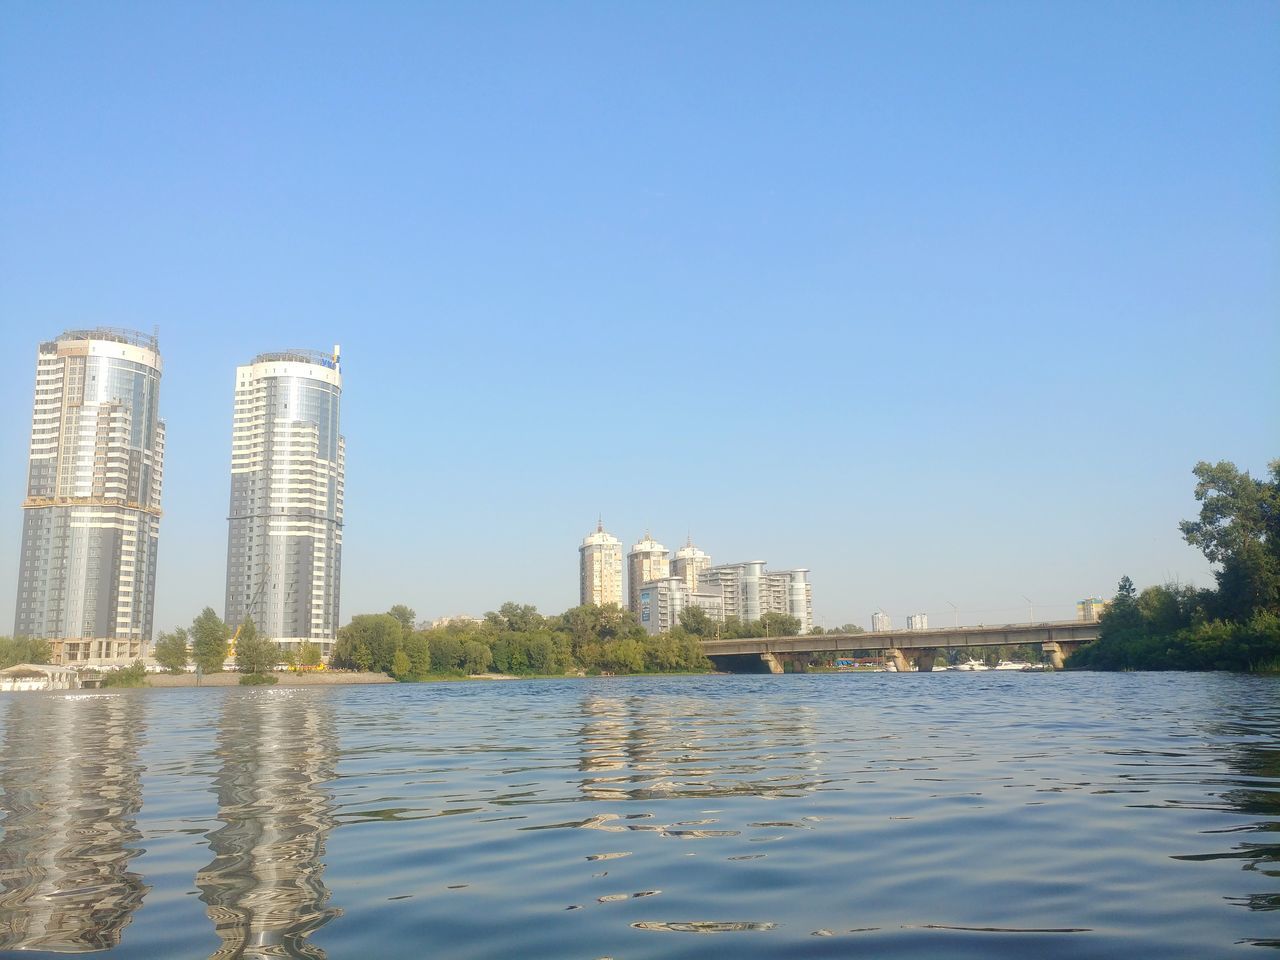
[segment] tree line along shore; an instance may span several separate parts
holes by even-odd
[[[276,683],[281,665],[292,683],[364,682],[355,677],[378,675],[401,682],[485,675],[534,676],[708,672],[714,668],[700,647],[702,639],[796,635],[800,623],[793,617],[770,612],[755,622],[715,622],[699,607],[684,609],[677,628],[651,636],[632,613],[615,606],[579,606],[557,615],[542,615],[534,606],[508,602],[479,620],[456,620],[438,627],[417,627],[415,611],[400,603],[385,613],[359,614],[340,630],[326,668],[318,645],[307,641],[284,654],[248,620],[233,631],[207,606],[189,626],[159,635],[154,648],[155,660],[172,675],[185,674],[192,662],[202,676],[218,675],[231,663],[241,684]],[[1068,669],[1119,670],[1224,670],[1280,673],[1280,459],[1269,463],[1269,477],[1259,480],[1229,462],[1196,464],[1195,498],[1201,505],[1199,518],[1179,524],[1185,539],[1215,565],[1215,586],[1204,590],[1171,582],[1138,590],[1126,575],[1100,621],[1099,639],[1077,650],[1066,663]],[[0,667],[50,662],[50,644],[38,639],[0,637]],[[102,675],[104,686],[135,686],[147,683],[146,666],[139,660],[129,667]],[[862,632],[849,623],[840,632]]]

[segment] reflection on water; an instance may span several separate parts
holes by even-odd
[[[221,826],[207,836],[214,860],[197,875],[196,882],[221,942],[214,958],[267,957],[324,958],[324,952],[306,940],[311,933],[342,912],[326,906],[330,894],[323,881],[325,838],[335,823],[332,799],[324,785],[333,779],[338,738],[328,701],[309,693],[283,690],[230,696],[224,701],[217,733],[217,753],[222,765],[214,783]]]
[[[128,695],[81,695],[70,697],[13,694],[6,703],[0,778],[3,841],[0,845],[0,948],[84,953],[114,947],[148,889],[140,875],[129,870],[130,861],[140,853],[135,818],[142,804],[138,747],[144,732],[144,702]]]
[[[779,796],[797,795],[820,788],[813,708],[802,706],[779,712],[759,702],[731,705],[694,699],[673,704],[642,697],[609,697],[591,693],[581,700],[582,724],[577,733],[582,748],[579,770],[593,775],[579,781],[584,797],[594,800],[645,800],[684,797]]]
[[[1280,680],[1248,677],[953,674],[656,678],[283,690],[138,691],[136,696],[11,695],[0,700],[1,949],[109,950],[122,956],[415,958],[432,951],[451,960],[623,956],[691,960],[731,949],[736,960],[793,956],[993,957],[1050,959],[1138,954],[1174,960],[1257,955],[1257,946],[1280,947]]]

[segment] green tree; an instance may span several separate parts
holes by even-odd
[[[759,631],[758,636],[776,637],[789,636],[796,636],[800,630],[800,620],[793,616],[770,611],[763,614],[756,625]]]
[[[434,673],[447,673],[456,672],[462,669],[464,657],[463,642],[458,636],[448,631],[436,631],[431,634],[429,639],[431,668]]]
[[[394,618],[401,624],[402,630],[402,634],[406,636],[414,629],[416,622],[416,612],[411,608],[403,604],[396,604],[389,609],[388,614]]]
[[[144,663],[141,659],[137,659],[128,667],[102,673],[102,686],[107,687],[138,687],[147,686],[146,671]]]
[[[180,627],[169,633],[161,633],[155,644],[154,656],[159,665],[173,675],[183,672],[189,661],[188,638],[186,629]]]
[[[486,613],[486,622],[500,630],[525,633],[541,629],[545,624],[545,619],[533,605],[523,605],[512,602],[506,602],[495,612]]]
[[[0,637],[0,670],[20,663],[47,664],[52,658],[52,649],[49,641],[24,637]]]
[[[1218,616],[1240,621],[1247,620],[1257,611],[1280,611],[1280,459],[1270,462],[1270,480],[1256,480],[1227,461],[1211,464],[1199,461],[1193,471],[1196,477],[1195,498],[1202,505],[1198,519],[1181,522],[1179,526],[1187,543],[1200,548],[1209,561],[1221,567],[1216,573],[1218,591],[1208,604]]]
[[[1196,475],[1195,499],[1202,504],[1198,520],[1180,522],[1179,527],[1188,543],[1201,549],[1211,562],[1223,563],[1252,543],[1269,543],[1273,553],[1280,545],[1275,542],[1280,536],[1280,458],[1269,465],[1272,477],[1271,482],[1254,480],[1247,471],[1241,472],[1229,461],[1221,461],[1215,466],[1201,460],[1192,471]]]
[[[194,620],[189,632],[192,649],[192,657],[201,671],[208,673],[221,671],[227,656],[227,650],[230,633],[226,625],[210,607],[206,607]]]
[[[1137,596],[1137,606],[1146,630],[1169,636],[1190,625],[1202,606],[1203,598],[1198,590],[1174,584],[1147,587]]]
[[[689,605],[682,610],[679,616],[680,626],[689,634],[699,637],[707,638],[715,636],[717,624],[703,607]]]
[[[392,666],[392,675],[397,679],[401,680],[408,679],[411,673],[412,664],[409,658],[403,649],[398,649],[394,654]]]
[[[409,677],[418,681],[425,678],[431,673],[431,656],[429,640],[424,632],[414,632],[405,638],[403,650],[409,661]]]
[[[638,639],[647,635],[634,614],[613,604],[603,606],[586,605],[570,609],[553,621],[552,629],[568,634],[573,657],[582,660],[583,647],[604,645],[611,640],[628,637]]]
[[[529,672],[546,675],[563,672],[564,666],[560,659],[554,635],[546,631],[542,631],[530,638],[526,653]]]
[[[280,648],[270,639],[259,635],[253,620],[249,618],[242,626],[236,645],[236,664],[239,672],[249,674],[266,674],[271,672],[280,659]]]
[[[644,670],[644,647],[637,637],[624,637],[603,645],[603,654],[601,668],[614,673],[638,673]]]
[[[470,674],[477,674],[486,671],[492,663],[492,652],[489,646],[478,640],[467,640],[463,646],[464,670]]]
[[[319,646],[309,640],[304,640],[299,646],[297,655],[298,663],[301,667],[309,669],[319,666],[322,660],[322,654]]]
[[[378,671],[393,675],[395,652],[402,647],[403,631],[402,623],[390,614],[366,614],[353,617],[350,623],[341,629],[330,662],[338,667]]]

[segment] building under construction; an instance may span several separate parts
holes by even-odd
[[[151,638],[163,468],[165,428],[158,414],[161,361],[156,338],[124,329],[72,330],[38,347],[35,390],[14,631],[15,635],[50,640],[54,663],[79,664],[124,663],[142,655]]]

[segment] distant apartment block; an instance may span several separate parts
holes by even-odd
[[[890,616],[882,611],[877,611],[872,614],[871,621],[871,632],[889,632],[892,628]]]
[[[1085,622],[1097,622],[1105,611],[1110,601],[1095,597],[1082,599],[1076,603],[1077,614],[1076,621]]]
[[[162,366],[156,338],[126,329],[71,330],[38,347],[28,473],[15,610],[15,635],[49,640],[54,664],[122,662],[142,656],[152,634],[165,437],[165,426],[158,413]]]
[[[580,546],[580,605],[606,606],[611,605],[622,606],[623,594],[623,555],[621,541],[606,532],[601,521],[596,530],[585,538]]]
[[[338,630],[345,471],[345,441],[340,432],[341,371],[337,346],[331,354],[304,349],[261,354],[236,370],[225,604],[225,620],[233,628],[251,617],[261,635],[274,641],[284,650],[297,650],[305,640],[316,643],[327,657]]]
[[[663,633],[678,625],[680,613],[691,605],[703,609],[717,623],[733,616],[744,622],[754,621],[769,612],[792,616],[799,622],[799,633],[808,633],[813,626],[812,591],[808,569],[766,571],[764,560],[713,566],[709,555],[694,545],[691,538],[673,555],[647,531],[627,554],[627,608],[634,613],[649,633]],[[581,547],[581,604],[617,603],[621,596],[621,543],[598,526],[596,532],[585,538]]]
[[[677,550],[671,564],[671,574],[683,578],[689,592],[696,592],[700,575],[711,567],[711,557],[692,543],[690,536],[684,546]]]
[[[812,586],[808,579],[809,570],[803,568],[786,571],[765,571],[765,561],[749,561],[709,567],[698,576],[699,589],[718,591],[723,598],[724,618],[735,617],[744,622],[758,620],[764,613],[773,612],[795,617],[800,622],[799,633],[808,633],[812,628]]]
[[[651,634],[665,633],[679,625],[681,612],[690,607],[702,608],[713,621],[720,622],[724,621],[723,596],[711,588],[690,591],[684,577],[670,576],[643,584],[639,591],[639,608],[637,614],[642,626]]]
[[[654,540],[647,531],[644,538],[634,544],[627,556],[628,566],[628,608],[638,616],[640,612],[640,594],[642,586],[652,581],[664,579],[670,576],[669,554],[666,547]]]
[[[907,621],[907,629],[910,631],[922,631],[928,629],[928,621],[927,614],[923,613],[916,613],[908,616]]]
[[[464,626],[477,626],[485,623],[484,619],[476,616],[465,614],[457,614],[438,617],[430,621],[429,625],[431,629],[437,629],[456,624]]]

